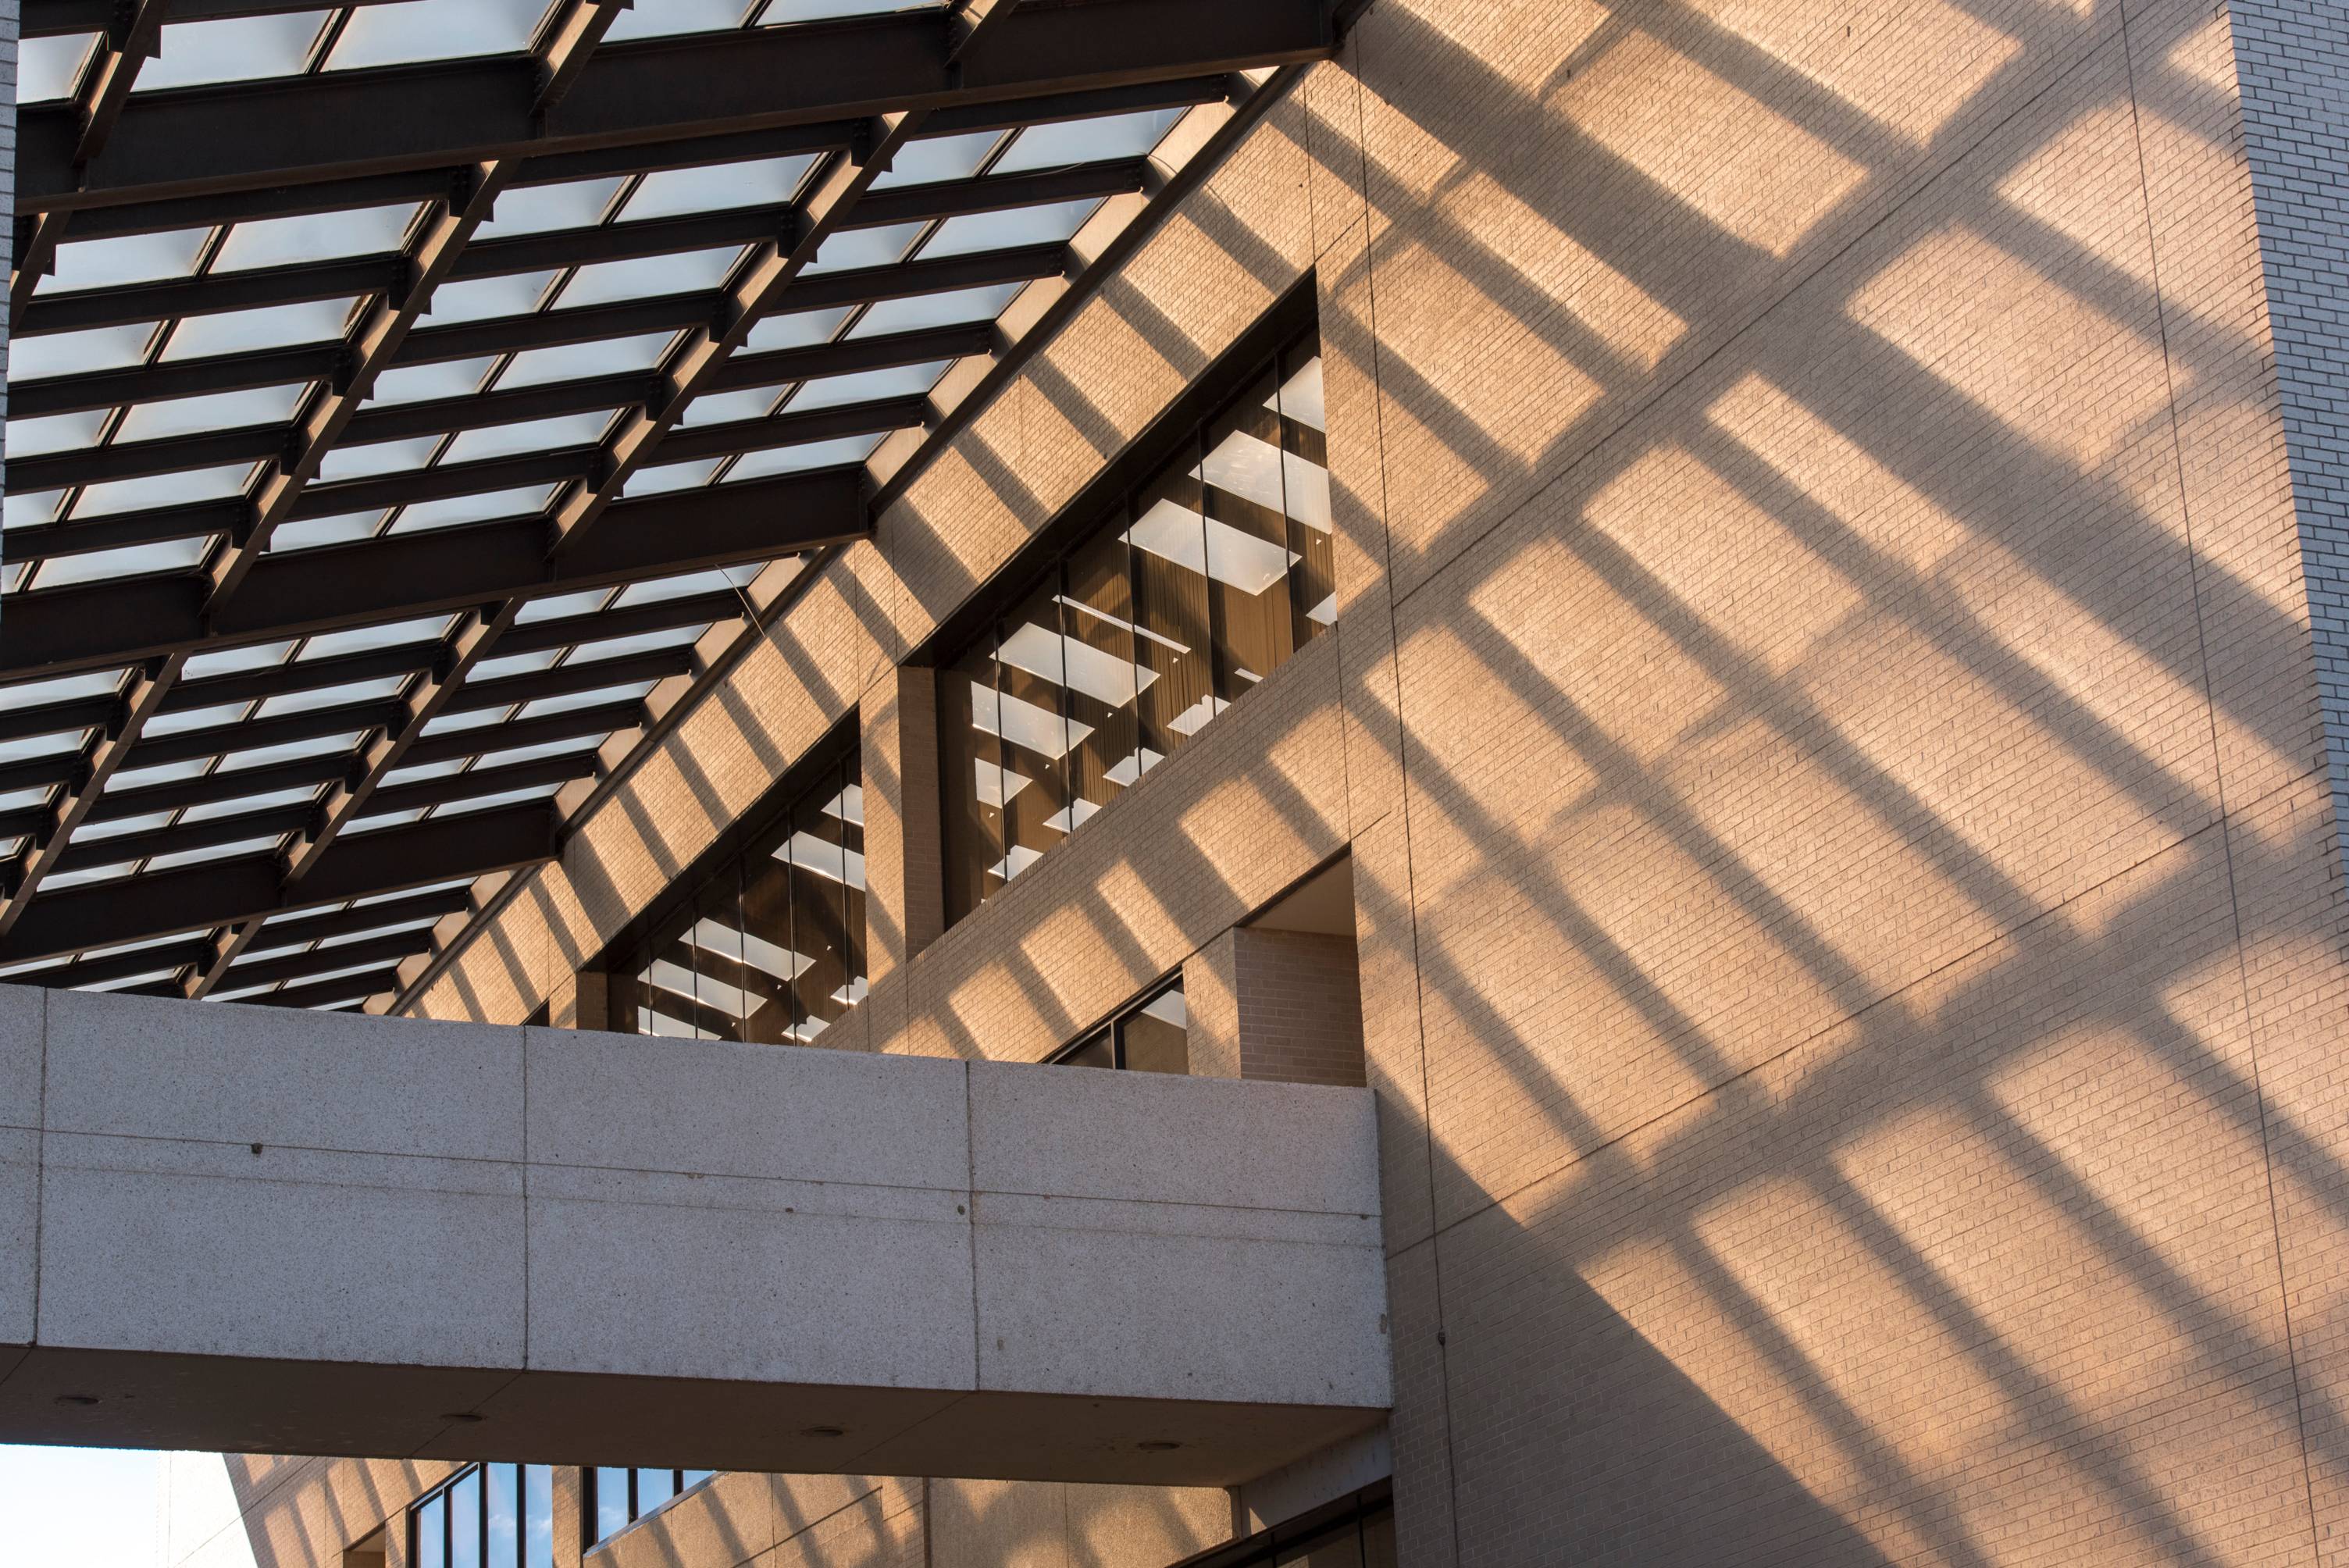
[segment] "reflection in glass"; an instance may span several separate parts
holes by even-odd
[[[1090,537],[1044,574],[1010,614],[940,669],[938,689],[948,920],[960,919],[1098,811],[1323,631],[1335,617],[1335,583],[1318,345],[1309,334],[1276,356],[1215,419],[1185,434],[1161,467],[1119,503]]]

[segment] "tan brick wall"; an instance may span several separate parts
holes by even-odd
[[[1353,939],[1322,934],[1242,927],[1234,932],[1234,982],[1243,1078],[1272,1081],[1360,1086],[1366,1082],[1360,978]]]
[[[1342,848],[1352,849],[1366,1076],[1380,1096],[1397,1370],[1396,1496],[1407,1563],[2251,1563],[2333,1562],[2349,1540],[2349,1162],[2342,885],[2226,12],[2206,0],[1377,1],[1350,38],[846,562],[428,1000],[428,1010],[516,1017],[1000,563],[1309,263],[1321,301],[1341,603],[1338,628],[989,904],[889,973],[843,1037],[881,1048],[1036,1059],[1173,968],[1246,986],[1233,924]],[[1046,1492],[1010,1490],[996,1517],[1050,1516]]]

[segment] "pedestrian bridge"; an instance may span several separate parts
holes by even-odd
[[[1373,1110],[1369,1091],[394,1019],[0,986],[0,1441],[830,1472],[1231,1485],[1381,1422],[1391,1399]]]

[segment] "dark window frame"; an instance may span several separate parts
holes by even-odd
[[[582,1467],[580,1490],[582,1556],[594,1553],[621,1537],[643,1522],[656,1516],[712,1484],[723,1471],[677,1467]],[[598,1534],[603,1475],[608,1470],[626,1475],[626,1521],[609,1533]],[[640,1477],[652,1472],[670,1476],[673,1487],[667,1496],[648,1509],[640,1508]]]
[[[1184,975],[1180,968],[1159,977],[1071,1042],[1061,1047],[1043,1058],[1043,1065],[1072,1065],[1105,1068],[1113,1070],[1140,1070],[1129,1065],[1127,1047],[1128,1026],[1167,995],[1184,996]],[[1095,1047],[1107,1045],[1109,1060],[1092,1063],[1077,1059]]]
[[[482,1568],[552,1568],[554,1553],[552,1538],[554,1467],[503,1461],[477,1461],[461,1468],[409,1503],[407,1511],[407,1560],[412,1568],[421,1563],[426,1516],[439,1504],[440,1568],[450,1568],[455,1560],[455,1527],[450,1499],[460,1486],[478,1478],[480,1483],[475,1519],[478,1539],[476,1562]],[[514,1555],[511,1564],[493,1562],[489,1542],[491,1474],[494,1469],[513,1471],[514,1499]],[[547,1553],[540,1563],[532,1560],[530,1531],[533,1476],[543,1477],[548,1526]]]

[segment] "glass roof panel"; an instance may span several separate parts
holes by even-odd
[[[187,732],[238,721],[245,716],[252,705],[246,700],[155,715],[143,727],[141,735],[158,737]]]
[[[624,483],[622,493],[624,497],[638,497],[669,492],[705,484],[721,465],[722,459],[702,459],[641,468],[631,473]]]
[[[305,691],[286,693],[266,698],[256,711],[259,717],[272,717],[306,711],[398,697],[411,677],[404,674]]]
[[[781,394],[781,387],[768,387],[701,396],[693,400],[679,421],[686,428],[761,418],[769,412]]]
[[[848,334],[851,339],[996,319],[1025,284],[1007,284],[923,294],[874,303]]]
[[[135,867],[136,861],[125,861],[109,865],[52,872],[47,875],[41,885],[44,890],[53,892],[76,885],[110,879],[129,874]],[[116,985],[132,984],[132,979],[112,983]]]
[[[618,214],[624,222],[748,206],[787,203],[796,196],[814,160],[812,154],[658,171],[647,175]]]
[[[212,542],[210,535],[198,538],[156,542],[113,550],[87,552],[51,559],[43,564],[33,584],[36,589],[56,588],[93,582],[189,570],[202,563]]]
[[[233,799],[204,803],[189,808],[181,818],[182,823],[194,823],[238,814],[247,811],[271,809],[307,802],[316,799],[323,785],[311,785],[242,795]]]
[[[502,791],[482,796],[471,797],[442,804],[436,811],[436,818],[443,818],[551,797],[560,789],[561,784],[549,783]]]
[[[477,389],[482,377],[496,362],[493,356],[388,368],[378,374],[367,402],[372,407],[470,395]]]
[[[322,483],[377,475],[428,466],[443,438],[439,434],[397,440],[350,446],[337,444],[327,452],[318,467],[317,478]]]
[[[537,672],[553,666],[560,659],[562,649],[554,649],[518,655],[512,655],[483,659],[474,666],[473,677],[478,680],[488,680],[512,675]],[[523,614],[526,617],[530,606],[525,605]]]
[[[208,758],[193,758],[140,768],[125,768],[114,775],[110,782],[113,788],[126,790],[158,784],[181,781],[203,775],[211,766]]]
[[[752,327],[744,343],[744,351],[755,353],[811,346],[830,340],[851,311],[843,308],[784,313],[763,317]]]
[[[274,850],[285,836],[283,832],[235,841],[229,843],[198,848],[153,857],[147,861],[147,869],[153,871]]]
[[[638,0],[633,9],[622,12],[605,36],[607,42],[726,29],[740,26],[748,7],[744,0]]]
[[[0,763],[13,763],[78,752],[88,733],[87,727],[66,731],[0,740]]]
[[[675,575],[660,579],[631,584],[623,590],[614,603],[613,608],[632,608],[705,593],[729,591],[735,585],[721,570],[709,570]]]
[[[310,48],[331,13],[322,10],[283,15],[168,24],[162,28],[160,56],[144,62],[132,88],[135,93],[207,83],[291,75],[303,69]]]
[[[943,5],[945,0],[771,0],[759,20],[765,26],[848,16],[885,14],[898,11],[936,9]]]
[[[88,843],[129,833],[147,831],[168,825],[174,815],[170,810],[137,815],[102,822],[85,821],[73,830],[69,842]]]
[[[169,361],[339,339],[356,299],[344,299],[288,304],[182,319],[174,329],[162,358]]]
[[[17,58],[16,102],[21,105],[46,102],[71,97],[79,81],[87,60],[101,35],[90,33],[22,39]]]
[[[302,383],[137,404],[129,410],[116,438],[118,442],[155,439],[201,432],[290,421],[310,387]],[[9,442],[14,445],[16,428],[10,427]]]
[[[434,292],[429,309],[421,320],[440,325],[528,314],[535,310],[543,293],[560,273],[553,270],[441,284]]]
[[[321,738],[228,753],[222,758],[221,771],[226,772],[348,751],[362,738],[361,731]]]
[[[1004,157],[989,170],[991,175],[1027,172],[1111,160],[1139,157],[1152,151],[1185,111],[1175,108],[1037,125],[1022,130]]]
[[[70,514],[77,520],[122,511],[220,499],[242,493],[253,465],[239,464],[119,480],[89,486],[82,491]]]
[[[449,760],[396,768],[387,772],[381,783],[384,788],[425,781],[462,772],[469,759],[458,758]]]
[[[66,241],[57,246],[54,273],[41,279],[35,292],[38,295],[189,276],[212,230],[199,228],[78,242]]]
[[[583,643],[576,645],[565,667],[688,645],[698,641],[707,628],[689,626]]]
[[[123,671],[94,671],[0,686],[0,707],[14,709],[97,696],[113,696],[121,686]]]
[[[874,179],[874,189],[885,189],[898,185],[926,183],[972,177],[1005,133],[1000,130],[987,130],[950,136],[914,139],[898,151],[890,169]]]
[[[528,47],[536,24],[546,8],[545,0],[408,0],[399,4],[372,5],[356,8],[325,64],[331,70],[523,51]]]
[[[43,785],[0,793],[0,810],[14,810],[47,805],[53,786]]]
[[[141,362],[155,330],[151,324],[130,324],[67,333],[16,338],[8,345],[8,378],[11,383],[131,366]]]
[[[375,536],[388,512],[384,510],[290,521],[278,524],[272,531],[264,553],[290,552],[358,541]]]
[[[298,657],[301,662],[359,653],[444,637],[454,618],[450,616],[432,616],[319,634],[308,640]]]
[[[745,247],[728,246],[684,253],[599,263],[579,268],[559,294],[555,308],[577,308],[600,304],[717,288],[725,279]]]
[[[616,410],[605,410],[474,428],[459,434],[443,459],[443,463],[455,463],[594,444],[601,438]]]
[[[501,390],[601,376],[648,372],[657,366],[676,334],[665,332],[523,350],[516,354],[494,384]]]
[[[786,407],[792,412],[926,394],[952,362],[936,361],[919,365],[890,367],[818,378],[803,383]]]
[[[193,655],[181,670],[183,679],[193,679],[274,666],[284,663],[292,652],[294,645],[288,640]]]
[[[920,222],[878,227],[836,231],[826,239],[804,271],[810,273],[833,270],[885,265],[897,262],[926,226]]]
[[[416,808],[401,810],[367,814],[353,819],[344,830],[347,834],[362,834],[388,828],[411,824],[423,819],[428,808]]]
[[[428,721],[422,732],[425,736],[436,736],[483,728],[502,723],[511,711],[511,707],[496,707],[457,713],[443,713]]]
[[[7,495],[0,499],[0,526],[14,528],[44,523],[54,520],[59,500],[64,492],[52,490]]]
[[[612,199],[626,182],[624,176],[532,186],[510,187],[496,197],[493,217],[476,231],[476,239],[492,240],[597,224]],[[616,26],[606,36],[615,36],[619,29]]]
[[[307,263],[353,256],[398,252],[420,206],[414,204],[396,204],[241,222],[232,228],[212,266],[215,273]]]
[[[111,414],[110,408],[39,418],[9,419],[5,432],[5,448],[10,458],[23,458],[86,448],[97,444]]]
[[[526,516],[543,511],[556,487],[523,487],[414,504],[406,508],[389,531],[393,535],[500,519]]]
[[[610,596],[611,589],[599,588],[533,599],[523,606],[517,614],[517,624],[524,624],[572,615],[590,614],[603,607]]]
[[[727,473],[724,483],[864,462],[883,438],[877,435],[843,438],[774,449],[748,454]]]
[[[486,753],[481,756],[476,767],[485,769],[515,765],[572,754],[593,744],[590,738],[574,738]]]
[[[1101,202],[1091,198],[1073,201],[1040,204],[988,212],[966,214],[947,219],[922,247],[918,255],[930,259],[1030,245],[1061,242],[1072,236]]]

